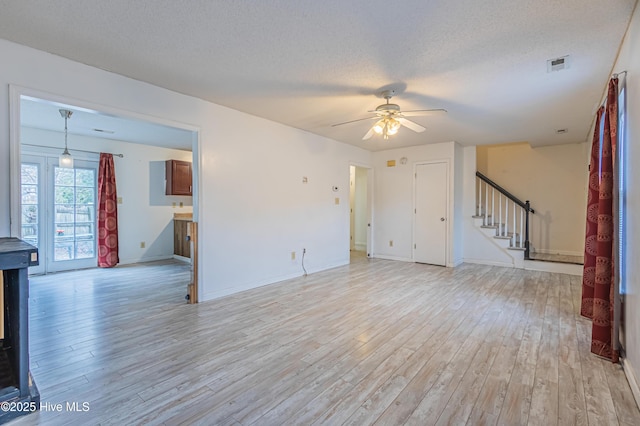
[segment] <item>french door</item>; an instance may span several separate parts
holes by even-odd
[[[30,268],[30,273],[44,273],[97,266],[96,248],[97,232],[96,204],[97,198],[97,162],[76,160],[72,169],[58,167],[58,158],[22,155],[22,187],[22,238],[38,247],[40,256],[40,266]]]

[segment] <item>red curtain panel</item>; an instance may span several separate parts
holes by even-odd
[[[614,164],[617,133],[617,123],[618,107],[617,103],[618,89],[618,79],[612,79],[609,84],[602,133],[596,128],[592,158],[587,218],[587,233],[585,243],[585,261],[583,279],[583,296],[581,313],[592,319],[592,335],[591,352],[618,362],[618,351],[613,341],[615,317],[615,282],[613,257],[615,244],[614,192],[615,186]],[[597,192],[593,188],[593,169],[599,172]],[[593,238],[593,220],[596,216],[596,229],[595,248]],[[594,151],[598,156],[594,165],[593,160]],[[600,110],[597,118],[599,124],[601,115]]]
[[[115,172],[114,162],[112,154],[101,153],[100,158],[98,182],[98,267],[111,267],[115,266],[119,263],[118,250],[117,198]]]
[[[591,152],[591,156],[589,170],[589,182],[587,207],[583,273],[582,282],[582,292],[581,315],[591,319],[593,316],[593,299],[595,280],[596,261],[597,251],[597,236],[599,193],[600,175],[599,177],[600,161],[600,137],[601,119],[604,112],[604,107],[600,107],[597,112]]]

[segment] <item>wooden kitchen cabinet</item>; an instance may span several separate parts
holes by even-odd
[[[192,163],[187,161],[175,160],[166,160],[166,195],[192,196]]]
[[[190,242],[188,238],[188,228],[192,221],[192,214],[174,214],[174,254],[180,256],[187,258],[191,258]]]

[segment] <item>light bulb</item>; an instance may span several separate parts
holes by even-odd
[[[58,166],[62,168],[73,168],[74,166],[74,162],[73,158],[70,153],[66,149],[59,157],[59,162]]]
[[[391,134],[395,134],[397,132],[401,125],[401,123],[397,120],[393,118],[389,118],[388,122],[388,126],[390,131],[389,133]],[[392,131],[393,133],[390,132]]]
[[[385,125],[384,120],[380,120],[374,125],[373,129],[377,134],[381,134],[383,131]]]

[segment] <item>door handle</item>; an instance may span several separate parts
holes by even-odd
[[[443,217],[442,216],[440,220],[443,222],[445,221],[445,218]]]

